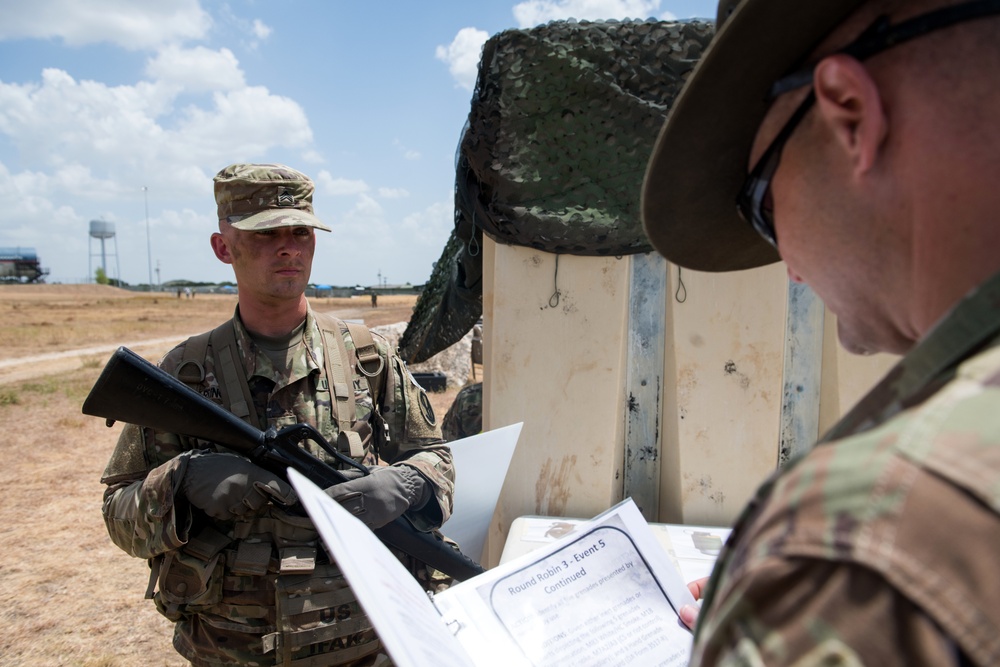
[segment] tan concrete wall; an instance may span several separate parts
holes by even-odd
[[[623,492],[626,354],[630,259],[559,256],[557,271],[555,255],[520,247],[498,245],[486,238],[484,245],[484,429],[524,421],[519,446],[501,496],[483,560],[496,564],[512,519],[531,514],[588,518],[622,499]],[[661,433],[659,522],[730,524],[759,484],[778,464],[788,283],[783,263],[750,271],[724,274],[699,273],[668,266]],[[894,360],[889,356],[853,357],[836,346],[834,318],[828,313],[824,321],[819,427],[822,433],[880,377]]]
[[[505,535],[514,518],[527,514],[590,517],[621,499],[623,353],[628,259],[559,256],[556,276],[556,255],[487,242],[484,251],[484,429],[524,421],[518,448],[504,487],[493,525]],[[498,559],[503,542],[491,540],[488,551]]]
[[[778,457],[787,280],[783,264],[750,271],[717,274],[681,270],[680,277],[687,298],[681,303],[675,295],[680,287],[676,267],[670,267],[667,300],[667,339],[674,342],[665,357],[663,414],[664,460],[676,460],[676,466],[662,466],[660,521],[683,523],[725,524],[736,515],[765,476],[774,470]],[[674,494],[663,494],[663,489],[674,489]]]

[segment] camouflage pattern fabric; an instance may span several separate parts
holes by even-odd
[[[425,361],[462,339],[482,315],[482,230],[473,226],[470,220],[456,216],[455,228],[446,244],[441,256],[435,264],[430,278],[419,296],[412,315],[399,342],[399,354],[408,363],[419,363]]]
[[[903,665],[979,664],[1000,665],[1000,585],[994,567],[1000,546],[1000,274],[969,295],[910,352],[865,399],[810,452],[766,481],[744,512],[719,559],[708,588],[696,632],[694,664],[757,665],[786,664]]]
[[[619,255],[651,251],[639,215],[640,191],[647,160],[672,102],[712,37],[714,23],[706,21],[570,21],[555,21],[531,29],[501,31],[485,43],[467,125],[460,144],[457,179],[458,201],[466,203],[466,214],[495,241],[553,252],[580,255]]]
[[[467,386],[460,390],[446,414],[442,423],[442,435],[448,442],[480,433],[482,429],[482,383],[478,382]]]
[[[709,41],[714,27],[712,22],[624,21],[578,22],[573,20],[499,33],[486,42],[467,122],[462,132],[456,158],[455,226],[400,342],[400,354],[409,364],[423,362],[461,339],[482,315],[482,232],[501,243],[526,246],[550,252],[580,255],[621,255],[651,251],[639,218],[639,195],[648,156],[672,102]]]
[[[191,508],[183,497],[175,496],[186,462],[185,452],[195,448],[225,451],[212,443],[127,425],[102,481],[109,485],[105,495],[104,517],[112,542],[133,556],[151,559],[156,587],[154,601],[161,613],[175,622],[174,648],[195,665],[362,665],[385,664],[386,656],[369,620],[334,563],[330,562],[310,521],[271,505],[255,517],[235,522],[218,522]],[[380,386],[393,388],[392,395],[374,397],[356,374],[353,378],[358,419],[372,426],[361,462],[372,465],[379,461],[416,468],[433,484],[440,514],[434,509],[437,526],[451,515],[454,474],[451,456],[423,393],[381,336],[372,334],[388,373],[395,377]],[[280,372],[255,345],[240,322],[238,313],[232,322],[260,422],[278,428],[300,422],[313,424],[330,442],[337,442],[337,426],[331,415],[331,397],[325,381],[322,336],[315,316],[310,312],[289,373]],[[205,377],[198,389],[205,397],[222,404],[211,348],[204,359]],[[448,584],[440,574],[396,553],[429,591]],[[173,374],[183,357],[185,343],[168,353],[159,365]],[[331,458],[311,441],[303,446],[325,461]],[[385,430],[379,425],[378,414],[384,418]],[[136,461],[145,461],[136,473]]]
[[[313,206],[314,183],[304,174],[288,166],[272,164],[240,164],[229,165],[214,177],[214,188],[219,220],[229,222],[235,228],[246,231],[256,231],[293,226],[307,226],[327,231],[332,231],[314,215]]]

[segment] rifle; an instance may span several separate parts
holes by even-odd
[[[292,467],[324,489],[347,480],[342,473],[314,455],[298,446],[302,440],[312,440],[333,457],[369,475],[368,469],[334,449],[312,425],[299,423],[277,430],[273,427],[262,431],[204,397],[177,379],[125,347],[119,347],[108,362],[83,404],[82,413],[105,418],[109,427],[118,421],[197,438],[223,445],[247,457],[256,464],[287,480],[287,468]],[[485,572],[479,564],[431,534],[419,532],[403,516],[374,531],[383,542],[460,581]]]

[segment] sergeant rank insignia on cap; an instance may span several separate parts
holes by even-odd
[[[289,190],[285,189],[278,195],[277,202],[278,206],[295,206],[295,201],[294,197]]]

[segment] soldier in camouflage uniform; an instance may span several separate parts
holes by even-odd
[[[463,387],[456,396],[442,422],[442,435],[448,442],[478,434],[482,431],[482,382],[478,382]]]
[[[282,165],[235,165],[225,168],[214,178],[220,230],[210,238],[218,259],[234,267],[240,299],[233,319],[212,332],[189,339],[167,354],[160,366],[259,428],[309,422],[345,454],[374,471],[366,476],[348,467],[350,480],[327,490],[373,529],[403,515],[422,530],[433,530],[451,515],[454,474],[450,450],[443,443],[429,401],[383,338],[311,310],[303,293],[311,271],[316,229],[330,231],[312,212],[313,183],[304,175]],[[112,540],[129,555],[150,559],[152,572],[148,591],[160,612],[175,622],[174,648],[195,665],[290,665],[298,667],[389,664],[379,640],[335,563],[329,560],[310,521],[301,512],[292,488],[274,475],[213,443],[126,425],[102,481],[107,484],[103,513]],[[400,555],[431,588],[439,575]],[[308,451],[325,460],[333,458],[309,441]]]
[[[900,363],[812,450],[765,482],[742,515],[707,585],[695,632],[694,663],[736,665],[1000,665],[1000,585],[995,564],[1000,548],[1000,173],[999,3],[940,0],[725,0],[719,4],[718,32],[671,111],[648,167],[643,192],[644,225],[657,250],[677,264],[707,272],[748,268],[784,259],[791,279],[809,283],[837,317],[840,340],[850,351],[907,353]]]

